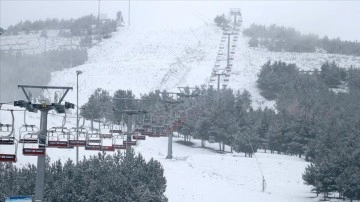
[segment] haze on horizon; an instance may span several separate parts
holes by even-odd
[[[230,8],[240,8],[243,15],[244,26],[248,26],[253,23],[269,25],[274,24],[292,27],[300,31],[304,34],[311,33],[317,34],[321,37],[326,35],[332,38],[339,37],[345,40],[360,41],[360,28],[357,23],[360,21],[360,1],[155,1],[150,0],[146,1],[131,1],[131,26],[141,28],[168,28],[180,26],[190,27],[208,22],[213,22],[214,16],[224,13],[228,13]],[[93,13],[97,16],[98,10],[98,0],[80,0],[76,1],[54,0],[44,0],[40,1],[26,0],[0,0],[0,27],[6,28],[21,21],[29,20],[33,21],[38,19],[55,18],[66,19],[75,18]],[[100,0],[100,13],[104,13],[110,18],[115,18],[116,11],[122,11],[125,22],[128,22],[128,1]]]

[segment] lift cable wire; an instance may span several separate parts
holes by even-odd
[[[257,164],[262,176],[262,192],[265,192],[266,187],[266,183],[264,175],[262,169],[256,156],[252,145],[249,139],[247,139],[252,150],[254,156],[256,160]]]

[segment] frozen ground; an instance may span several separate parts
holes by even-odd
[[[120,89],[130,89],[138,95],[157,89],[164,89],[173,91],[179,86],[207,84],[216,58],[222,33],[220,29],[208,21],[192,17],[187,20],[192,20],[191,26],[185,23],[175,26],[152,27],[148,25],[146,29],[139,23],[129,28],[121,28],[109,39],[103,41],[89,50],[89,59],[84,65],[58,72],[53,72],[50,85],[71,86],[75,88],[67,95],[66,100],[76,104],[76,70],[84,71],[79,77],[80,106],[84,104],[96,88],[108,89],[111,94]],[[168,185],[166,194],[171,201],[208,201],[283,202],[293,201],[304,202],[319,201],[310,190],[311,188],[303,184],[301,177],[307,163],[296,157],[275,154],[257,153],[267,184],[266,192],[261,192],[261,177],[255,158],[244,158],[243,154],[219,154],[207,149],[193,148],[174,143],[174,160],[166,160],[167,138],[149,138],[141,143],[134,149],[148,159],[154,158],[160,161],[164,167]],[[234,90],[249,90],[253,97],[253,105],[274,106],[273,102],[266,101],[260,96],[259,91],[256,87],[256,78],[262,65],[269,60],[281,60],[285,62],[295,63],[302,69],[307,70],[318,68],[326,60],[338,62],[342,67],[359,66],[360,58],[356,57],[319,53],[306,54],[302,53],[273,53],[260,48],[249,48],[247,44],[248,39],[240,35],[237,44],[235,58],[229,84]],[[75,150],[68,150],[48,149],[47,153],[53,161],[61,159],[75,158]],[[36,157],[25,157],[19,151],[18,166],[28,163],[36,163]],[[62,118],[51,114],[48,123],[49,127],[61,125]],[[39,114],[28,113],[28,123],[39,124]],[[5,123],[10,123],[9,113],[1,112],[0,122]],[[16,112],[16,129],[22,125],[22,112]],[[96,153],[80,149],[80,156],[88,156]],[[69,119],[66,127],[75,127],[74,119]],[[156,22],[161,25],[161,21],[144,19],[146,23]],[[183,7],[179,15],[186,15]],[[196,146],[200,145],[198,140],[194,140]],[[2,146],[0,150],[10,149]],[[208,146],[217,148],[217,144]],[[44,49],[39,44],[39,50]],[[22,42],[18,43],[19,48]]]
[[[50,85],[76,86],[76,70],[80,70],[84,73],[79,77],[80,104],[84,104],[97,87],[108,90],[111,94],[120,89],[130,89],[138,95],[157,89],[172,91],[176,91],[178,86],[191,86],[208,84],[215,61],[220,43],[222,32],[219,28],[211,24],[199,24],[198,26],[168,29],[164,28],[144,30],[140,27],[120,28],[111,38],[100,43],[89,50],[89,60],[83,65],[52,74]],[[301,70],[310,70],[321,67],[322,63],[326,61],[334,61],[346,68],[351,66],[359,67],[360,57],[321,53],[305,53],[271,52],[261,48],[248,48],[248,38],[240,34],[235,51],[235,58],[229,82],[229,86],[235,90],[248,90],[252,95],[254,107],[259,105],[273,107],[275,102],[265,100],[256,86],[257,75],[262,65],[269,60],[274,61],[280,60],[289,63],[295,63]],[[67,100],[76,101],[76,89],[67,95]]]
[[[174,138],[173,151],[173,160],[165,159],[167,152],[167,137],[153,138],[148,138],[144,141],[139,141],[134,151],[141,153],[148,160],[152,158],[160,161],[164,168],[167,181],[167,186],[166,195],[172,202],[195,201],[199,202],[222,201],[229,201],[260,202],[266,201],[273,202],[286,202],[291,201],[298,202],[317,201],[318,199],[311,198],[315,195],[310,192],[310,187],[303,184],[301,176],[305,168],[308,163],[297,157],[260,152],[256,154],[266,180],[266,192],[261,192],[262,181],[262,177],[255,158],[245,158],[243,153],[233,153],[219,154],[210,149],[206,149],[200,148],[200,140],[192,140],[194,149],[175,142],[183,138]],[[75,161],[75,149],[60,149],[48,148],[47,153],[53,161],[60,159],[65,162],[69,157]],[[23,156],[21,150],[21,144],[18,150],[18,161],[16,165],[21,166],[30,163],[36,164],[36,157]],[[62,122],[62,118],[56,115],[49,113],[49,127],[57,126]],[[37,124],[40,114],[28,113],[27,118],[29,124]],[[84,156],[94,155],[98,152],[87,151],[80,147],[80,160]],[[21,125],[23,121],[22,116],[22,112],[16,112],[16,125]],[[75,126],[75,119],[69,118],[66,125],[68,127]],[[207,147],[217,149],[218,143],[211,144],[207,143]],[[3,113],[2,121],[9,119],[9,114]],[[0,152],[10,148],[1,146]],[[90,125],[87,121],[86,125]]]

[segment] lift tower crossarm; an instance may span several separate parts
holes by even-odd
[[[58,89],[65,90],[65,92],[61,98],[59,99],[58,104],[60,104],[63,100],[67,94],[69,90],[70,90],[74,89],[71,87],[55,86],[45,86],[29,85],[18,85],[18,88],[21,88],[25,95],[28,101],[31,102],[30,96],[28,94],[25,89],[26,88],[44,89]]]

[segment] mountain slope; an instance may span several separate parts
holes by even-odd
[[[190,86],[207,84],[209,80],[216,58],[222,33],[221,29],[214,25],[202,24],[194,28],[184,27],[168,29],[163,28],[144,30],[139,27],[121,28],[116,32],[112,38],[105,40],[89,50],[89,59],[86,64],[70,69],[53,73],[49,85],[71,86],[76,87],[76,70],[80,70],[84,73],[79,76],[79,82],[80,104],[84,104],[97,87],[109,90],[111,94],[119,89],[130,89],[138,95],[157,89],[175,91],[178,86]],[[360,57],[321,53],[305,53],[271,52],[261,48],[248,48],[248,38],[240,34],[237,44],[231,75],[229,81],[229,86],[235,90],[248,90],[252,95],[254,106],[264,105],[270,107],[274,106],[274,101],[267,101],[260,95],[256,85],[256,79],[262,65],[269,60],[274,61],[279,60],[289,63],[296,63],[300,69],[309,70],[319,68],[324,61],[335,61],[342,67],[358,66]],[[76,89],[68,94],[67,99],[74,102],[76,98]]]

